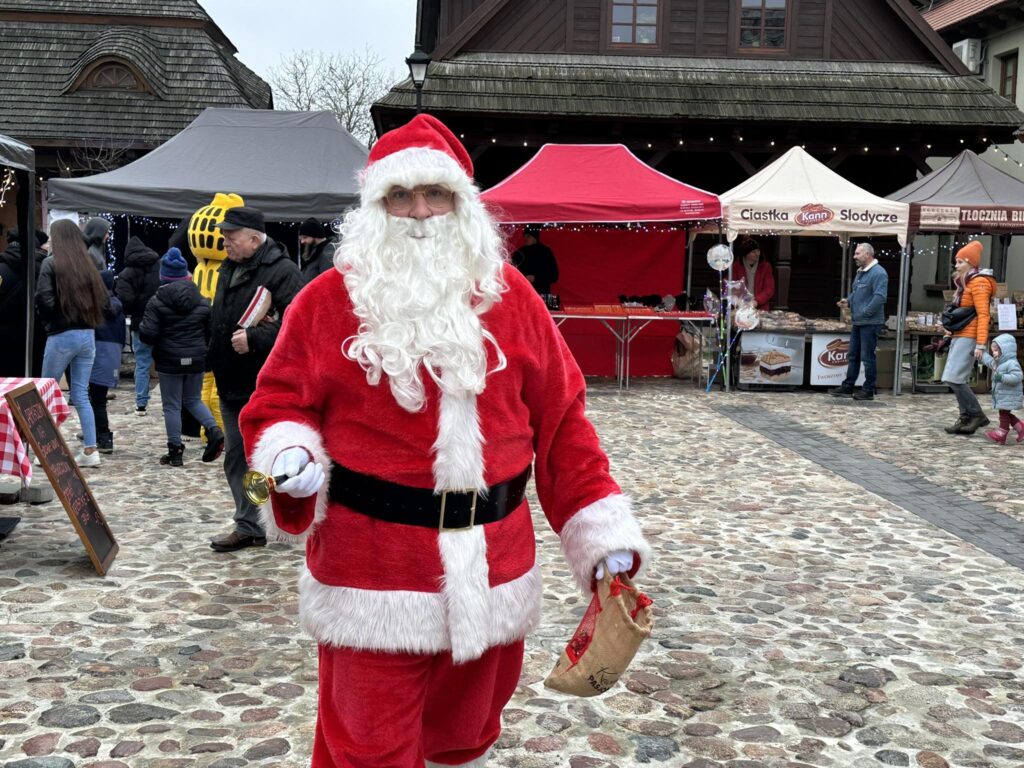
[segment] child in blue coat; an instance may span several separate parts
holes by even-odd
[[[993,406],[999,411],[1000,425],[998,429],[987,431],[985,436],[994,442],[1005,444],[1011,432],[1016,434],[1016,443],[1024,442],[1024,423],[1010,411],[1021,409],[1024,398],[1024,373],[1017,357],[1017,348],[1015,339],[1010,334],[1001,334],[990,342],[990,353],[983,354],[982,361],[993,370],[992,385]]]

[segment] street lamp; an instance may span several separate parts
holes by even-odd
[[[428,66],[431,60],[427,54],[417,47],[413,53],[405,60],[410,72],[411,79],[413,83],[416,93],[416,113],[422,113],[422,89],[426,79]]]

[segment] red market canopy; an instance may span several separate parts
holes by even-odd
[[[575,145],[545,144],[530,161],[510,176],[482,194],[482,198],[494,215],[503,223],[590,223],[611,224],[637,222],[678,222],[721,218],[721,203],[716,195],[679,182],[645,164],[622,145]]]
[[[1024,234],[1024,183],[983,160],[971,150],[965,150],[938,169],[894,193],[888,198],[910,204],[910,231],[986,232],[996,234]]]

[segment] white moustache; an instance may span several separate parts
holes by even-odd
[[[391,235],[398,237],[406,237],[419,240],[437,238],[453,219],[454,214],[448,213],[421,220],[409,217],[391,217],[388,222]]]

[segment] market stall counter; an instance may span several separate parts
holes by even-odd
[[[805,318],[796,313],[776,310],[760,313],[760,321],[756,330],[743,332],[739,341],[739,388],[749,390],[782,387],[790,388],[803,386],[822,387],[837,386],[845,378],[849,345],[850,324],[837,318]],[[891,386],[896,351],[891,347],[892,334],[882,333],[878,354],[878,373],[880,386]],[[858,384],[864,379],[861,371]]]

